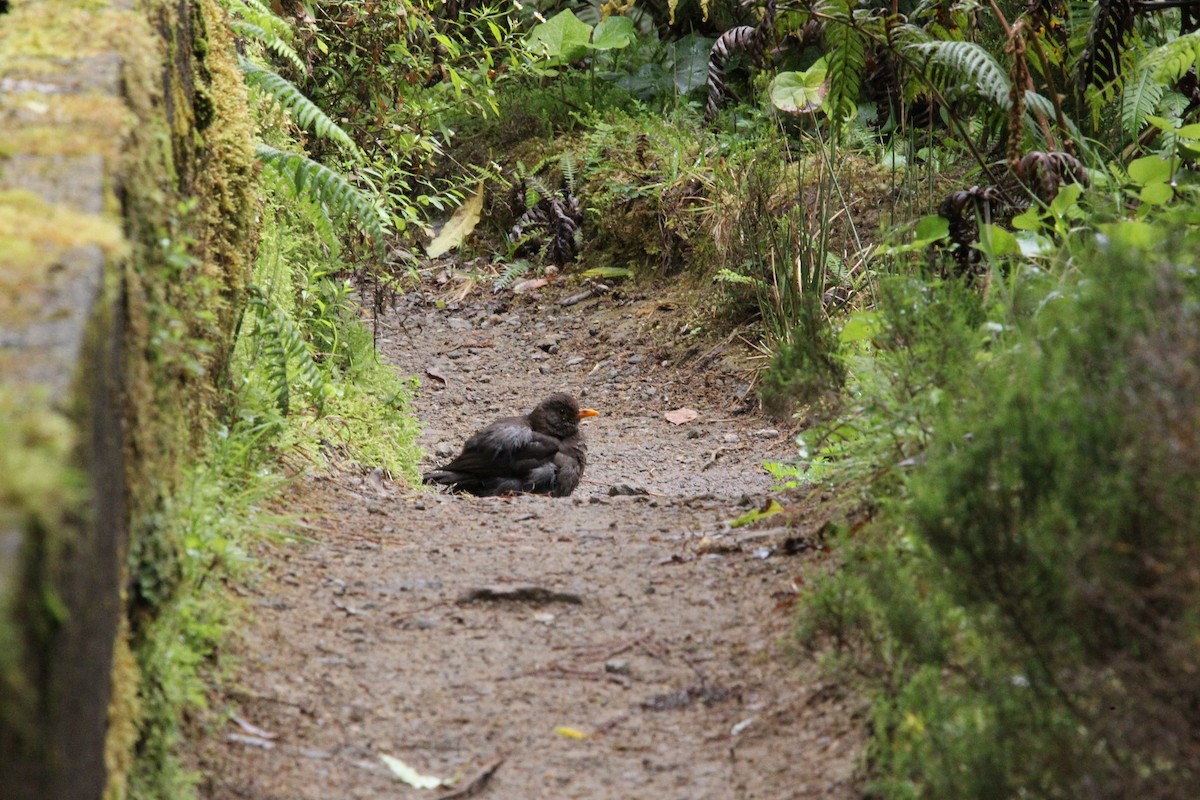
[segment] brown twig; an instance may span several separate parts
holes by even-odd
[[[742,449],[741,447],[721,446],[715,449],[710,455],[708,460],[701,468],[701,472],[707,471],[711,467],[715,465],[720,456],[725,453],[734,452]]]
[[[456,800],[476,795],[483,791],[493,775],[504,762],[506,758],[502,757],[487,764],[482,768],[462,787],[446,794],[439,795],[435,800]]]

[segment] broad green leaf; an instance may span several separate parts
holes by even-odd
[[[1132,181],[1137,185],[1143,186],[1152,183],[1159,183],[1167,181],[1171,178],[1172,171],[1170,162],[1158,156],[1153,155],[1136,159],[1129,164],[1128,173]]]
[[[454,213],[438,235],[430,243],[427,248],[427,255],[433,259],[460,245],[476,226],[480,218],[484,196],[484,186],[482,181],[473,195],[467,198],[461,206]]]
[[[1163,239],[1163,230],[1147,222],[1135,220],[1100,225],[1100,229],[1110,240],[1115,246],[1146,250],[1157,247]]]
[[[851,316],[842,329],[839,335],[839,341],[844,344],[848,344],[868,340],[877,334],[882,327],[877,312],[857,312]]]
[[[526,45],[531,52],[541,54],[553,61],[568,63],[585,57],[591,49],[592,26],[582,21],[571,11],[564,10],[549,20],[534,27],[526,41]]]
[[[686,94],[692,90],[706,85],[707,81],[709,59],[714,39],[693,34],[689,34],[667,46],[667,59],[664,64],[671,70],[676,93],[681,95]]]
[[[1194,123],[1180,128],[1174,132],[1178,138],[1187,139],[1200,139],[1200,123]]]
[[[998,257],[1021,254],[1021,249],[1019,243],[1014,235],[1005,229],[995,225],[988,224],[980,226],[980,242],[975,246],[983,252],[992,257]]]
[[[1174,195],[1174,191],[1170,185],[1164,182],[1145,184],[1139,194],[1139,198],[1145,203],[1152,205],[1162,205],[1170,201]]]
[[[1033,258],[1047,255],[1054,251],[1054,244],[1049,238],[1039,233],[1028,231],[1020,231],[1014,235],[1022,255],[1027,258]]]
[[[612,15],[598,23],[593,32],[591,46],[596,50],[609,50],[626,48],[636,41],[636,31],[633,21],[628,17]]]
[[[1039,231],[1043,226],[1038,206],[1033,204],[1023,212],[1012,219],[1011,223],[1014,228],[1018,230],[1029,231]]]
[[[619,87],[641,99],[646,100],[661,94],[668,94],[672,90],[671,77],[659,64],[643,64],[636,74],[621,76],[616,82]]]
[[[1077,183],[1071,183],[1062,186],[1050,204],[1049,211],[1060,219],[1071,216],[1078,217],[1081,210],[1074,206],[1082,193],[1083,187]]]
[[[915,228],[914,243],[923,246],[945,238],[949,235],[949,223],[947,219],[939,215],[927,215],[919,219]]]
[[[822,59],[804,72],[783,72],[777,75],[771,84],[769,92],[772,102],[779,110],[793,114],[813,113],[821,108],[829,89],[826,69]]]
[[[1144,118],[1146,122],[1164,132],[1170,133],[1174,131],[1174,122],[1161,116],[1152,115],[1148,115]]]

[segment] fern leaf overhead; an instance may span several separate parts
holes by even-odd
[[[290,113],[298,125],[322,138],[334,141],[344,146],[353,153],[358,154],[357,145],[343,129],[310,100],[293,84],[269,69],[261,67],[242,57],[239,62],[248,85],[261,91],[273,98]]]
[[[847,0],[827,4],[826,10],[829,14],[824,30],[829,86],[828,105],[839,119],[856,108],[861,84],[866,66],[866,35],[856,27]]]
[[[1010,104],[1010,84],[1005,70],[987,50],[975,43],[964,41],[930,41],[909,46],[911,50],[925,55],[926,63],[931,66],[930,75],[941,90],[967,90],[979,95],[1007,110]]]
[[[303,155],[279,150],[263,144],[257,144],[256,155],[267,166],[287,179],[291,189],[298,195],[313,194],[334,215],[347,220],[352,220],[378,243],[382,243],[387,235],[386,218],[383,212],[375,205],[370,196],[351,184],[336,172]]]
[[[305,64],[296,51],[281,38],[271,34],[269,30],[261,25],[243,20],[234,20],[230,22],[231,28],[243,38],[259,42],[269,50],[289,62],[301,73],[305,72]]]
[[[1137,4],[1132,0],[1100,0],[1096,5],[1088,35],[1088,47],[1080,57],[1079,74],[1083,88],[1105,86],[1117,79],[1120,73],[1120,67],[1128,36],[1133,31]]]
[[[304,62],[290,44],[293,34],[292,27],[284,20],[278,16],[262,0],[223,0],[223,4],[232,18],[230,25],[240,36],[260,43],[269,50],[290,63],[302,74],[306,71]]]
[[[1143,68],[1139,72],[1136,80],[1125,86],[1122,101],[1121,114],[1122,128],[1129,136],[1136,136],[1144,124],[1146,117],[1154,113],[1164,93],[1165,85],[1154,78],[1150,70]]]
[[[1142,70],[1150,74],[1152,79],[1165,86],[1173,84],[1185,75],[1200,59],[1200,32],[1193,32],[1179,37],[1159,47],[1147,54],[1141,64]]]

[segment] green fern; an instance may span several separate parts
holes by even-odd
[[[579,164],[578,160],[572,152],[568,151],[562,154],[560,158],[560,166],[564,181],[571,193],[575,193],[577,189],[578,168]]]
[[[303,155],[279,150],[261,143],[256,146],[256,155],[266,166],[285,178],[290,189],[297,196],[311,195],[334,216],[344,220],[352,220],[378,244],[384,242],[388,229],[388,222],[384,211],[378,207],[372,197],[354,186],[336,172]]]
[[[826,22],[824,37],[828,67],[829,89],[827,100],[828,107],[833,110],[833,118],[839,123],[856,110],[861,83],[866,67],[866,38],[856,25],[847,0],[839,0],[828,5],[829,18]]]
[[[293,33],[291,26],[277,15],[265,4],[258,0],[224,0],[224,6],[232,18],[230,24],[234,31],[244,38],[259,43],[269,50],[290,63],[302,74],[306,72],[305,63],[290,44]]]
[[[1149,74],[1153,80],[1162,86],[1172,85],[1184,76],[1200,59],[1200,32],[1193,32],[1179,37],[1149,52],[1141,63],[1141,70]]]
[[[533,266],[529,260],[525,259],[518,259],[508,264],[503,272],[493,285],[493,292],[497,293],[507,288],[511,285],[519,278],[525,275],[531,270]]]
[[[263,92],[271,97],[290,113],[292,117],[301,127],[314,133],[318,136],[339,143],[357,155],[359,151],[357,146],[346,132],[307,97],[293,84],[276,73],[241,57],[239,63],[248,85]]]
[[[337,232],[326,208],[317,198],[309,194],[296,194],[290,177],[272,168],[263,171],[262,176],[265,188],[277,195],[292,197],[296,203],[295,208],[300,212],[300,216],[312,226],[317,234],[333,253],[337,253],[341,247]]]
[[[327,381],[310,354],[305,338],[299,328],[279,306],[269,301],[261,291],[252,286],[250,304],[258,310],[257,324],[253,339],[261,345],[261,363],[264,368],[269,390],[275,398],[277,408],[285,416],[290,413],[293,383],[300,388],[320,414],[323,409]]]
[[[925,64],[930,67],[929,76],[943,93],[969,91],[978,95],[1004,109],[1009,107],[1010,84],[1005,70],[987,50],[976,43],[963,41],[932,41],[911,45],[910,49],[925,56]]]
[[[1155,113],[1165,91],[1165,86],[1154,78],[1151,70],[1140,69],[1136,79],[1125,87],[1122,99],[1121,112],[1122,129],[1131,137],[1138,135],[1147,117]]]

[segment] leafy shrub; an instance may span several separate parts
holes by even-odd
[[[923,466],[906,481],[871,530],[843,543],[844,569],[818,586],[799,628],[804,639],[830,635],[876,689],[875,737],[871,752],[877,792],[886,797],[977,798],[1010,797],[1195,797],[1200,791],[1200,682],[1199,574],[1200,520],[1194,497],[1200,482],[1200,312],[1188,246],[1177,244],[1169,258],[1104,249],[1088,255],[1089,272],[1044,295],[1040,307],[1009,337],[980,352],[955,391],[961,400],[940,405]]]

